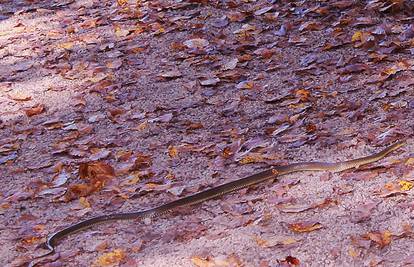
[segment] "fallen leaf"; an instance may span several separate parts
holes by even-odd
[[[8,163],[6,162],[12,161],[17,158],[17,153],[15,152],[13,153],[12,153],[8,155],[0,157],[0,165],[3,164]]]
[[[94,180],[106,180],[110,179],[114,177],[114,170],[110,165],[103,162],[95,162],[81,163],[79,167],[79,175],[81,179]]]
[[[311,30],[313,31],[320,30],[324,27],[318,22],[314,21],[309,21],[304,23],[299,27],[299,31]]]
[[[148,168],[152,165],[152,160],[150,155],[146,155],[142,153],[138,153],[133,166],[132,169],[133,170],[140,170]]]
[[[229,23],[229,21],[227,17],[228,16],[222,16],[222,17],[215,19],[211,22],[211,25],[214,27],[218,28],[222,28],[226,27]]]
[[[84,197],[102,189],[108,181],[110,181],[115,175],[114,169],[109,165],[103,162],[96,162],[81,163],[79,167],[79,174],[80,178],[86,181],[86,184],[77,184],[71,185],[65,195],[66,202],[67,201],[74,199],[78,197]]]
[[[116,25],[114,28],[115,34],[118,38],[127,37],[125,36],[129,35],[131,31],[130,30],[121,28],[119,25]]]
[[[234,255],[228,255],[230,256],[223,255],[212,258],[213,257],[205,257],[195,256],[191,257],[191,261],[195,266],[200,267],[242,267],[243,265],[239,258]]]
[[[198,267],[215,267],[215,266],[214,262],[213,262],[208,259],[197,256],[193,256],[192,258],[191,256],[191,262]]]
[[[238,58],[235,58],[231,59],[224,64],[223,63],[222,69],[225,70],[234,70],[232,69],[236,68],[238,62],[239,62]]]
[[[64,169],[62,169],[59,173],[58,175],[57,175],[53,178],[52,187],[59,187],[65,184],[70,177],[69,173]]]
[[[149,123],[160,122],[165,122],[163,123],[171,121],[172,117],[173,119],[173,115],[172,113],[169,113],[162,115],[156,118],[148,120]]]
[[[282,204],[284,205],[279,205],[278,208],[281,212],[290,213],[297,213],[305,211],[313,208],[312,205],[304,204]]]
[[[299,265],[300,265],[300,263],[299,259],[295,258],[297,257],[288,256],[283,260],[282,259],[281,263],[286,263],[290,265],[288,266],[296,265],[294,266]]]
[[[237,89],[252,89],[254,87],[254,83],[251,81],[241,81],[243,82],[239,82],[236,86]]]
[[[299,239],[295,239],[295,238],[277,235],[272,235],[274,236],[268,236],[262,237],[254,236],[254,239],[256,242],[260,247],[269,248],[279,246],[286,246],[295,244],[301,240]]]
[[[359,257],[360,251],[351,246],[350,245],[348,249],[348,253],[351,257],[355,258]]]
[[[65,42],[60,44],[59,43],[59,47],[64,49],[69,50],[73,48],[74,47],[74,43],[72,42]]]
[[[313,231],[323,228],[323,225],[317,222],[306,221],[304,222],[300,222],[289,224],[288,223],[288,228],[292,231],[298,233],[310,232]]]
[[[194,38],[196,39],[191,39],[183,42],[183,44],[189,48],[203,48],[209,45],[209,43],[206,39],[198,38]]]
[[[26,115],[30,117],[36,115],[41,114],[45,109],[45,105],[43,104],[36,104],[36,105],[30,108],[26,109],[25,110]]]
[[[92,150],[93,154],[90,156],[89,155],[89,160],[94,161],[96,161],[101,160],[107,158],[110,154],[111,156],[111,151],[107,149],[96,149]]]
[[[106,266],[111,266],[118,265],[126,256],[125,252],[121,249],[115,249],[114,251],[107,253],[104,254],[97,259],[97,260],[91,265],[95,267]]]
[[[402,180],[398,182],[400,186],[401,191],[408,191],[412,189],[414,185],[413,184],[413,183],[409,181]]]
[[[9,98],[16,101],[28,101],[32,99],[32,97],[31,96],[21,92],[14,92],[16,93],[9,94]]]
[[[79,200],[80,205],[84,208],[87,209],[85,208],[90,208],[91,206],[91,205],[88,200],[84,197],[80,197]]]
[[[239,161],[242,164],[248,164],[262,162],[264,161],[264,158],[262,154],[258,153],[251,153],[241,158]]]
[[[380,197],[384,197],[384,198],[393,196],[401,194],[407,194],[407,191],[411,190],[413,187],[413,183],[409,181],[402,180],[400,181],[395,181],[386,183],[384,187],[380,190],[376,192],[376,193],[380,195]]]
[[[273,6],[267,6],[255,11],[254,14],[254,15],[259,16],[264,14],[272,10],[273,8]]]
[[[380,248],[383,248],[391,243],[392,239],[392,234],[390,231],[386,230],[383,232],[370,232],[362,236],[365,238],[371,240],[377,244]]]
[[[369,66],[365,64],[359,63],[357,64],[352,64],[345,67],[341,69],[340,70],[341,74],[345,74],[360,73],[364,72],[368,70],[369,70]]]
[[[211,86],[216,85],[219,81],[220,83],[220,79],[218,78],[210,78],[212,79],[201,80],[200,83],[202,86]]]
[[[171,146],[171,144],[168,148],[168,153],[171,158],[173,158],[177,157],[178,153],[178,149],[174,146]]]
[[[365,222],[365,221],[369,220],[373,210],[378,204],[380,202],[370,202],[365,204],[364,204],[357,207],[352,213],[351,217],[351,221],[355,223]]]
[[[171,79],[174,78],[178,78],[182,76],[182,73],[181,72],[177,70],[172,70],[174,71],[169,71],[161,73],[159,76],[163,78],[167,78]]]
[[[115,59],[115,60],[107,62],[106,65],[109,69],[118,69],[122,66],[123,62],[122,59]]]

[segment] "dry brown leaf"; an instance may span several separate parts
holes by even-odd
[[[284,260],[281,261],[281,263],[286,263],[290,265],[288,266],[296,266],[300,265],[300,260],[295,257],[291,256],[287,256]]]
[[[109,69],[118,69],[122,66],[123,62],[122,59],[115,59],[115,60],[107,62],[106,65]]]
[[[362,236],[365,238],[371,240],[377,244],[380,248],[383,248],[391,243],[392,239],[392,233],[388,230],[383,231],[385,232],[370,232]]]
[[[90,208],[91,206],[91,205],[88,200],[84,197],[80,197],[79,200],[80,205],[84,208],[87,209],[85,208]]]
[[[30,117],[36,115],[41,114],[45,109],[45,105],[43,104],[36,104],[36,105],[30,108],[26,109],[25,110],[26,115]]]
[[[360,252],[360,251],[355,248],[351,246],[349,246],[348,251],[348,253],[351,257],[356,258],[359,256]]]
[[[87,184],[75,184],[70,186],[65,196],[66,201],[74,199],[78,197],[84,197],[102,189],[108,181],[115,177],[115,173],[113,168],[109,165],[103,162],[90,162],[88,163],[81,163],[79,167],[79,174],[80,178],[86,180]]]
[[[106,253],[101,256],[94,262],[92,266],[97,267],[101,267],[118,265],[126,256],[125,252],[121,249],[115,249],[114,251],[107,253]]]
[[[156,118],[148,120],[149,123],[160,122],[166,123],[167,122],[171,121],[173,117],[173,114],[172,113],[169,113],[162,115]]]
[[[295,90],[295,96],[301,100],[303,102],[304,102],[308,101],[311,95],[310,91],[305,89],[299,89]]]
[[[262,162],[264,161],[264,158],[262,154],[258,153],[249,153],[249,154],[245,156],[241,159],[238,161],[242,164],[248,164]]]
[[[182,76],[182,73],[181,72],[177,70],[172,70],[174,71],[170,71],[164,72],[158,75],[161,76],[159,77],[171,79],[173,78],[177,78]]]
[[[254,239],[259,246],[262,247],[267,248],[279,246],[286,246],[290,245],[295,244],[301,240],[299,239],[295,239],[295,238],[277,235],[273,235],[275,236],[268,236],[262,237],[254,236]]]
[[[32,97],[31,96],[21,92],[17,92],[9,94],[9,98],[16,101],[28,101],[32,99]]]
[[[399,180],[401,181],[395,181],[386,183],[384,187],[376,193],[380,195],[380,197],[384,197],[384,198],[402,194],[407,194],[407,190],[408,191],[412,189],[414,185],[412,182],[404,180]]]
[[[241,81],[243,82],[239,82],[236,86],[237,89],[252,89],[254,86],[254,82],[252,81]]]
[[[239,258],[236,256],[232,254],[233,255],[225,256],[225,255],[214,257],[215,258],[207,257],[194,256],[191,258],[191,262],[198,267],[239,267],[243,266],[243,265]]]
[[[93,186],[86,184],[72,184],[68,189],[68,190],[65,195],[65,200],[67,201],[75,199],[79,197],[84,197],[89,195],[95,191],[95,190],[93,187]]]
[[[209,45],[209,43],[206,39],[198,38],[194,38],[196,39],[192,39],[184,41],[183,44],[189,48],[203,48]]]
[[[240,61],[236,58],[233,58],[231,59],[225,63],[222,67],[223,70],[232,70],[236,68],[237,64]]]
[[[197,256],[193,256],[192,258],[191,256],[191,262],[198,267],[215,267],[215,264],[209,260],[208,259]]]
[[[172,158],[174,158],[178,156],[178,151],[177,147],[173,146],[170,145],[168,148],[168,155]]]
[[[65,42],[60,44],[59,43],[59,48],[62,48],[68,50],[72,49],[74,47],[74,43],[72,42]]]
[[[355,223],[358,223],[363,222],[369,220],[373,210],[377,206],[379,202],[370,202],[365,204],[364,204],[357,207],[353,212],[351,216],[351,221]]]
[[[138,131],[142,131],[148,128],[148,122],[147,121],[140,123],[137,127],[133,128],[136,129]]]
[[[99,161],[95,162],[81,163],[79,167],[79,175],[81,179],[85,179],[93,181],[95,180],[99,180],[104,181],[113,178],[115,175],[114,169],[109,164],[102,162]]]
[[[306,222],[301,222],[293,223],[288,225],[289,229],[294,232],[299,233],[309,232],[317,230],[323,228],[323,225],[318,222],[304,221]]]
[[[137,156],[137,157],[132,168],[132,170],[140,170],[148,168],[152,165],[152,160],[150,155],[146,155],[142,153],[138,153]]]
[[[306,211],[313,208],[312,205],[306,204],[282,204],[284,205],[279,205],[278,208],[281,212],[290,213],[297,213],[301,212]]]
[[[130,32],[130,30],[121,28],[119,25],[117,25],[114,27],[115,35],[119,38],[121,38],[127,36]]]
[[[126,161],[130,159],[133,154],[133,152],[128,150],[127,151],[121,150],[122,151],[118,151],[115,153],[115,157],[117,161]]]
[[[309,21],[304,23],[299,27],[299,31],[303,31],[308,30],[314,31],[321,30],[323,27],[319,22],[315,21]]]

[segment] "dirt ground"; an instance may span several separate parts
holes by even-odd
[[[272,165],[306,161],[334,162],[370,155],[398,141],[406,141],[405,145],[379,162],[343,173],[307,172],[292,174],[206,202],[194,208],[184,208],[150,221],[140,222],[128,221],[103,224],[65,238],[57,247],[57,253],[41,260],[39,266],[272,266],[414,266],[414,188],[414,144],[412,140],[414,127],[414,28],[413,7],[410,1],[275,1],[271,0],[115,1],[0,1],[0,237],[0,266],[26,266],[33,258],[46,252],[39,247],[49,234],[65,226],[96,215],[147,209],[199,191],[267,169]],[[101,175],[83,175],[82,166],[98,166],[107,171]]]

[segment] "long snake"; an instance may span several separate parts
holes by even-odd
[[[66,227],[50,235],[43,246],[51,251],[46,254],[39,257],[44,257],[55,252],[55,248],[60,240],[70,235],[98,224],[111,221],[154,218],[169,212],[179,207],[194,205],[223,195],[242,188],[257,184],[275,177],[301,171],[324,171],[339,172],[377,161],[383,158],[390,153],[402,146],[405,142],[398,142],[375,154],[368,156],[346,161],[332,163],[324,162],[309,162],[295,163],[283,166],[275,166],[270,169],[257,173],[247,177],[223,184],[213,188],[185,197],[176,200],[154,208],[142,211],[123,213],[116,213],[99,216],[84,220]]]

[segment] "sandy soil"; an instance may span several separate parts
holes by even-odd
[[[264,170],[272,165],[304,161],[341,161],[372,154],[399,140],[406,140],[407,144],[388,157],[362,170],[333,174],[322,172],[297,173],[207,202],[197,207],[183,209],[150,222],[120,222],[101,225],[63,240],[55,254],[43,260],[41,266],[290,266],[298,263],[303,266],[414,266],[413,225],[414,198],[411,188],[414,178],[413,141],[414,110],[412,43],[414,29],[409,6],[388,5],[387,1],[282,1],[90,1],[3,1],[0,5],[0,215],[0,266],[25,266],[35,256],[45,252],[38,247],[48,235],[61,227],[99,214],[147,209],[210,187]],[[96,161],[111,165],[117,174],[101,190],[67,199],[71,186],[88,183],[78,177],[80,164]],[[151,158],[150,166],[137,170],[131,167],[143,153]]]

